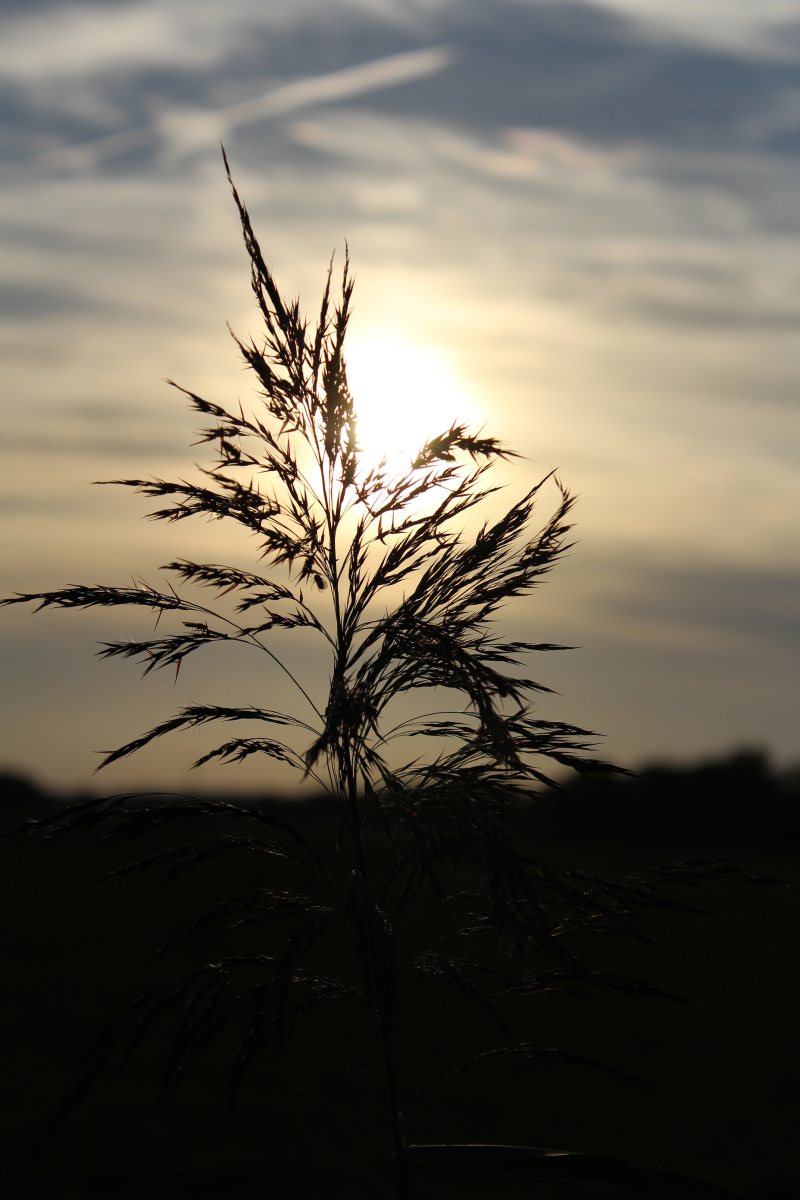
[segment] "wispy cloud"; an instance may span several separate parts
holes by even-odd
[[[175,107],[156,116],[153,127],[118,131],[77,144],[49,149],[38,156],[39,163],[62,169],[88,169],[102,161],[150,144],[155,134],[163,148],[178,155],[214,145],[235,129],[279,117],[314,106],[322,106],[404,85],[441,72],[455,60],[454,50],[446,46],[434,46],[383,57],[334,71],[295,80],[243,101],[210,110]]]
[[[755,52],[774,57],[791,57],[795,48],[782,41],[775,33],[788,21],[800,19],[800,5],[797,0],[760,0],[755,4],[750,0],[673,0],[664,5],[648,0],[605,0],[606,6],[633,17],[664,33],[712,46],[735,51]]]

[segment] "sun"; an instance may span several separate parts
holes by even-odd
[[[351,336],[347,358],[348,379],[355,406],[357,436],[363,465],[369,468],[385,460],[390,475],[404,471],[427,440],[443,432],[456,422],[473,429],[480,423],[478,408],[467,387],[459,378],[456,365],[444,351],[400,333],[374,330],[360,335],[354,331]]]

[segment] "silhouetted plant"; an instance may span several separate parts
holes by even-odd
[[[514,846],[540,797],[560,789],[553,768],[608,773],[616,769],[592,756],[592,732],[540,716],[531,699],[549,689],[520,670],[526,658],[562,647],[506,638],[491,625],[506,602],[531,592],[568,547],[572,498],[553,474],[538,481],[513,506],[466,537],[460,520],[498,491],[486,478],[494,461],[514,457],[510,449],[457,423],[428,440],[404,472],[362,464],[344,354],[354,284],[346,257],[338,301],[332,300],[330,268],[316,325],[310,330],[296,302],[285,302],[263,256],[225,160],[251,266],[252,287],[263,322],[262,339],[236,343],[258,382],[260,398],[252,412],[224,407],[186,390],[191,406],[209,421],[201,437],[217,454],[202,483],[139,478],[113,481],[159,502],[152,516],[172,523],[199,515],[236,522],[254,537],[262,570],[179,559],[162,568],[175,579],[164,591],[143,582],[124,587],[93,585],[16,596],[3,603],[38,602],[40,608],[141,607],[181,623],[144,639],[107,642],[100,655],[135,659],[148,671],[174,668],[205,646],[237,641],[265,654],[306,706],[303,716],[282,709],[192,704],[105,756],[103,766],[121,760],[170,732],[223,723],[261,723],[267,734],[231,736],[197,760],[236,763],[255,755],[293,766],[328,792],[341,813],[340,871],[269,804],[122,796],[81,805],[36,823],[42,837],[103,826],[105,840],[144,835],[186,816],[241,822],[256,829],[240,835],[224,832],[154,852],[114,873],[161,869],[170,877],[234,849],[290,862],[308,882],[302,892],[265,884],[248,894],[222,899],[178,934],[179,941],[200,929],[287,920],[293,927],[282,952],[230,955],[143,994],[99,1039],[68,1102],[81,1098],[111,1056],[125,1063],[154,1023],[171,1012],[176,1026],[161,1082],[165,1096],[180,1084],[194,1060],[233,1021],[245,1026],[229,1079],[231,1100],[260,1050],[282,1048],[310,1009],[330,1000],[364,1006],[374,1015],[386,1083],[398,1197],[408,1197],[410,1163],[419,1161],[546,1178],[620,1182],[654,1195],[715,1194],[719,1189],[608,1158],[522,1147],[416,1146],[407,1144],[406,1119],[423,1090],[398,1074],[397,1042],[404,988],[413,975],[436,981],[482,1012],[504,1038],[462,1064],[452,1062],[428,1088],[479,1062],[512,1055],[534,1062],[553,1058],[623,1076],[614,1068],[532,1041],[515,1041],[503,1008],[507,998],[542,993],[610,992],[666,996],[642,981],[596,970],[572,948],[576,934],[638,936],[637,917],[661,909],[692,910],[669,895],[670,884],[725,876],[721,864],[684,865],[615,882],[574,869],[551,869]],[[316,636],[330,663],[328,696],[318,701],[269,643],[273,629]],[[334,920],[350,924],[361,978],[335,978],[314,969],[313,948]],[[449,708],[391,722],[391,702],[420,688],[456,694]],[[391,746],[408,738],[435,740],[434,753],[398,763]],[[538,527],[533,524],[547,482],[556,487],[556,508]],[[199,599],[199,586],[217,594],[216,605]],[[464,956],[451,952],[456,935]]]

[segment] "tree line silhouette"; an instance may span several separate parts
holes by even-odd
[[[722,756],[687,764],[664,762],[648,765],[630,776],[573,776],[564,781],[556,803],[542,807],[536,821],[543,832],[556,836],[586,836],[600,840],[670,844],[783,846],[800,839],[800,766],[777,768],[763,750],[740,748]],[[45,816],[68,804],[89,800],[88,793],[50,791],[13,769],[0,772],[0,820],[5,828]],[[311,812],[322,799],[312,795],[294,798],[274,793],[269,799]]]

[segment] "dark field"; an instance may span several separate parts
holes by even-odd
[[[343,1002],[312,1010],[284,1053],[258,1060],[246,1079],[230,1121],[224,1093],[231,1059],[243,1031],[234,1029],[200,1061],[166,1106],[158,1100],[159,1070],[174,1024],[157,1025],[118,1079],[109,1070],[37,1153],[32,1149],[49,1113],[79,1072],[84,1051],[100,1030],[146,986],[216,958],[250,949],[268,952],[287,929],[256,925],[223,939],[203,932],[160,958],[153,953],[179,926],[212,902],[266,880],[279,887],[293,886],[292,867],[236,852],[165,885],[156,874],[95,882],[108,868],[197,832],[175,828],[146,843],[96,848],[92,838],[47,843],[17,838],[0,841],[4,900],[2,1019],[7,1057],[2,1076],[3,1194],[10,1197],[381,1197],[391,1195],[385,1173],[388,1140],[373,1026],[367,1013]],[[656,946],[605,940],[585,950],[597,969],[632,972],[693,1000],[693,1006],[613,995],[594,998],[541,995],[508,1003],[514,1038],[585,1054],[635,1073],[653,1086],[649,1091],[567,1063],[485,1062],[422,1098],[410,1123],[412,1140],[521,1143],[617,1155],[692,1173],[764,1200],[800,1195],[797,1131],[800,1118],[800,981],[797,968],[798,888],[714,884],[700,892],[676,889],[675,895],[707,907],[708,916],[663,915],[644,928],[662,941]],[[642,867],[693,858],[725,857],[751,872],[800,881],[796,843],[776,835],[694,840],[616,836],[604,838],[551,823],[529,847],[543,862],[579,864],[595,872],[619,875]],[[401,1072],[406,1087],[441,1074],[448,1063],[504,1040],[484,1015],[448,990],[422,978],[412,981],[401,1021]],[[421,1166],[414,1173],[414,1197],[613,1197],[624,1193],[592,1186],[537,1184],[475,1176],[447,1179]],[[351,971],[355,954],[342,928],[321,945],[321,969]],[[308,807],[298,820],[334,858],[336,826],[321,809]],[[34,811],[38,798],[17,791],[6,809]]]

